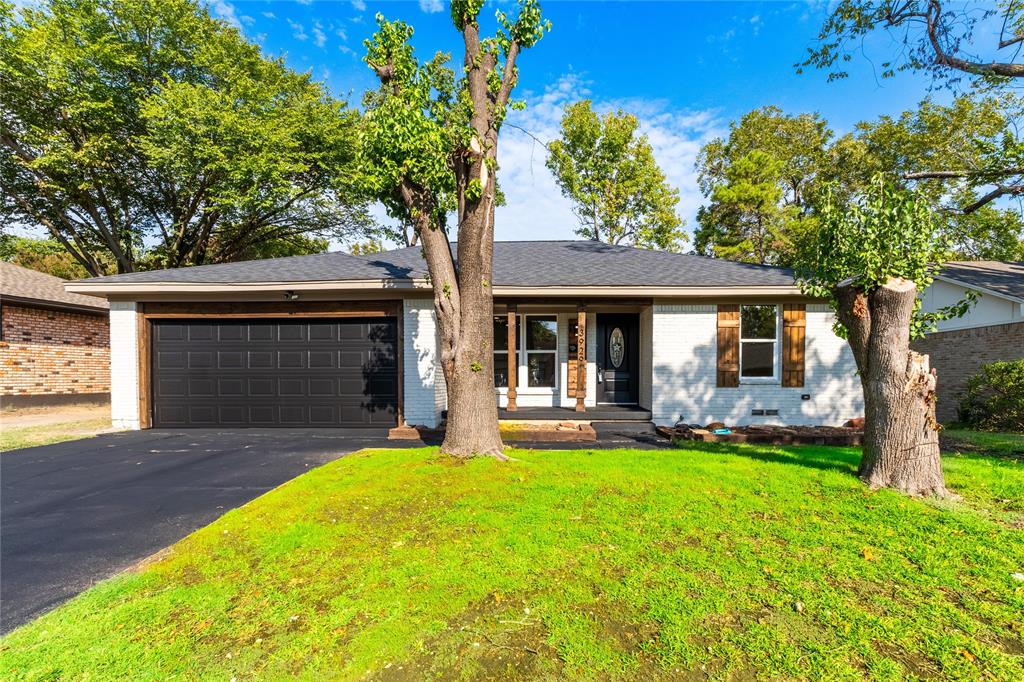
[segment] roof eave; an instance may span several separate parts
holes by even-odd
[[[114,295],[151,294],[255,293],[283,291],[362,291],[375,290],[414,291],[431,290],[427,279],[408,280],[356,280],[325,282],[206,283],[156,282],[137,283],[127,282],[120,283],[79,281],[65,284],[66,290],[73,293],[102,297]],[[637,296],[660,297],[682,297],[803,295],[797,285],[661,286],[591,286],[571,285],[515,286],[495,285],[492,292],[496,296],[589,296],[626,297]]]
[[[1018,303],[1024,304],[1024,298],[1018,297],[975,284],[970,283],[940,274],[936,274],[935,279],[966,288],[981,291],[989,295]]]
[[[425,279],[400,280],[372,280],[323,281],[311,282],[269,282],[235,283],[129,282],[96,282],[82,281],[65,283],[65,288],[68,292],[86,295],[104,297],[109,295],[191,293],[221,293],[225,292],[246,293],[254,293],[280,291],[295,291],[350,290],[354,291],[371,290],[406,290],[429,289],[429,285]]]

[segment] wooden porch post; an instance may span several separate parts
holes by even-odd
[[[517,388],[518,360],[516,347],[517,335],[517,308],[515,302],[507,305],[507,320],[508,376],[507,399],[507,411],[512,412],[517,411]]]
[[[575,410],[578,412],[585,412],[586,383],[586,306],[579,303],[577,311],[577,336],[576,343],[577,347],[576,368],[576,403]]]

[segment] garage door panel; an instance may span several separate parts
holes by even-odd
[[[277,356],[277,367],[280,369],[300,369],[305,368],[305,352],[296,350],[294,351],[278,351]]]
[[[213,339],[216,329],[212,323],[201,323],[197,324],[189,325],[188,330],[188,341],[209,341]]]
[[[211,377],[189,377],[187,384],[188,397],[193,398],[201,398],[203,397],[210,398],[217,397],[214,390],[215,380]]]
[[[243,405],[223,405],[218,408],[218,420],[219,424],[226,424],[243,425],[248,423],[248,411]]]
[[[208,369],[213,367],[213,360],[214,354],[210,351],[189,351],[187,354],[187,364],[190,369]]]
[[[275,339],[276,329],[274,325],[267,325],[252,324],[247,325],[249,338],[250,341],[272,341]]]
[[[278,379],[278,395],[282,397],[300,397],[306,395],[308,391],[306,379],[293,377],[288,377]]]
[[[155,354],[157,369],[177,369],[186,367],[186,353],[181,351],[169,351],[165,352],[161,351]]]
[[[217,334],[218,338],[221,342],[236,341],[240,342],[245,340],[248,334],[248,325],[238,324],[226,324],[222,323],[217,326]]]
[[[397,325],[395,321],[325,320],[178,321],[155,320],[153,336],[153,417],[156,426],[339,426],[394,425],[397,406]]]
[[[310,378],[308,387],[309,395],[319,397],[332,397],[336,396],[337,392],[338,379],[332,378],[327,378],[317,377],[315,378]]]
[[[320,351],[309,351],[307,364],[310,369],[333,369],[337,367],[337,352],[333,350],[324,350]]]
[[[264,377],[257,378],[251,376],[248,380],[248,386],[249,396],[254,397],[272,397],[276,396],[276,380],[272,378]]]
[[[302,341],[306,340],[306,327],[303,325],[278,325],[278,340],[283,342],[296,341]]]
[[[310,341],[332,341],[337,339],[338,335],[337,331],[338,329],[337,325],[326,323],[321,324],[315,323],[311,323],[308,328],[308,337]]]
[[[245,353],[240,350],[231,350],[229,351],[219,351],[217,354],[217,366],[221,369],[240,369],[244,367]]]
[[[248,359],[248,368],[253,369],[268,369],[274,367],[274,363],[275,353],[270,351],[249,351],[247,355]]]

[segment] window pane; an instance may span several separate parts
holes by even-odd
[[[501,316],[494,316],[493,329],[493,338],[494,350],[508,350],[508,325],[507,316],[503,315]]]
[[[746,377],[774,377],[774,342],[752,342],[744,341],[742,347],[741,376]]]
[[[555,387],[555,365],[556,355],[553,353],[528,353],[528,386],[533,387]]]
[[[526,316],[527,330],[526,346],[527,350],[557,350],[557,321],[555,316]]]
[[[741,338],[748,339],[776,339],[776,305],[743,305],[741,309]]]
[[[494,353],[494,379],[496,387],[508,387],[508,353]]]

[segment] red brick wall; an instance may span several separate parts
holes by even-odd
[[[3,338],[0,342],[0,396],[51,396],[85,394],[110,394],[109,359],[109,319],[106,315],[100,316],[8,305],[2,305]]]
[[[913,348],[919,352],[926,353],[931,356],[931,365],[938,370],[938,392],[937,415],[940,421],[947,422],[957,419],[957,408],[968,379],[979,371],[982,365],[998,361],[1024,359],[1024,321],[1006,324],[934,333],[912,343]]]

